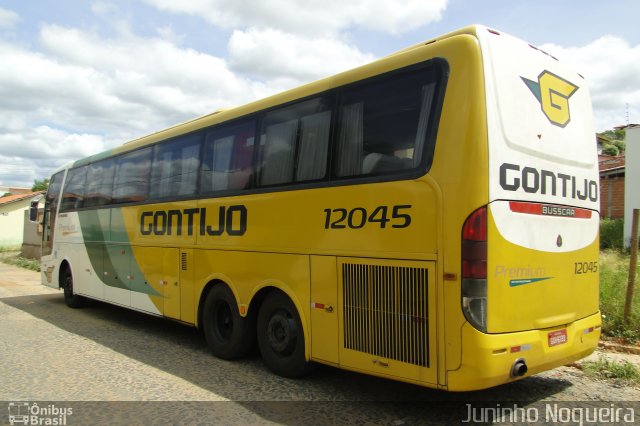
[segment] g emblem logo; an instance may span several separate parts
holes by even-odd
[[[560,127],[564,127],[569,123],[570,119],[569,98],[577,91],[578,87],[566,80],[550,72],[545,70],[538,77],[537,82],[521,77],[521,78],[540,103],[542,111],[552,124]]]

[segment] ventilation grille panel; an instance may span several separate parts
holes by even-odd
[[[188,257],[186,252],[182,252],[181,255],[181,270],[183,271],[187,271],[188,267],[187,258]]]
[[[428,270],[423,268],[370,265],[343,263],[342,268],[344,327],[344,348],[350,349],[385,358],[425,367],[429,367],[428,305]]]

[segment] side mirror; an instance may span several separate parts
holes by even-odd
[[[30,203],[29,216],[29,221],[33,223],[37,223],[38,219],[39,202],[44,197],[41,195],[38,196],[33,198]]]

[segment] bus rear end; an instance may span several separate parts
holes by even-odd
[[[598,261],[599,198],[597,156],[590,99],[584,78],[550,55],[515,38],[488,29],[477,29],[482,50],[485,79],[489,161],[488,204],[470,214],[461,231],[462,247],[461,271],[462,275],[461,304],[466,320],[462,333],[462,358],[460,368],[448,374],[448,388],[452,390],[479,389],[510,381],[569,363],[590,354],[596,347],[600,333]]]

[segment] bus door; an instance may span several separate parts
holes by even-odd
[[[59,200],[64,176],[64,170],[52,176],[45,199],[45,204],[42,222],[42,256],[48,256],[52,253],[54,232]]]

